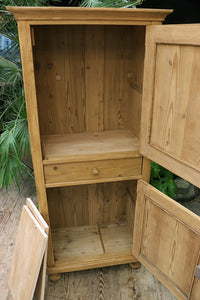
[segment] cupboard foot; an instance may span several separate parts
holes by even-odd
[[[141,263],[140,262],[136,262],[134,263],[130,263],[129,266],[134,269],[137,269],[141,267]]]
[[[52,281],[56,281],[60,279],[62,274],[60,273],[56,273],[58,274],[49,274],[48,277],[49,275],[49,280]]]

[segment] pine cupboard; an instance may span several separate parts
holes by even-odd
[[[154,161],[194,184],[200,188],[200,88],[200,25],[160,25],[171,10],[131,9],[8,7],[18,21],[19,34],[29,128],[36,185],[40,212],[50,226],[48,250],[48,263],[47,272],[53,280],[59,277],[59,273],[120,264],[141,262],[179,299],[200,300],[200,218],[148,184],[150,172],[150,160]]]

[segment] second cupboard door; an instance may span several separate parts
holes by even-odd
[[[191,212],[181,205],[140,179],[138,185],[136,207],[134,226],[133,255],[173,293],[178,299],[185,300],[200,300],[200,217]]]
[[[199,187],[200,187],[200,84],[200,25],[159,25],[157,26],[148,26],[146,36],[146,47],[144,77],[143,98],[141,132],[141,146],[140,151],[143,155],[168,169]]]

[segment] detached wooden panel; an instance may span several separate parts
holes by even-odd
[[[200,218],[182,206],[143,181],[139,181],[138,186],[138,195],[136,203],[136,212],[134,233],[133,252],[136,257],[179,299],[193,299],[191,296],[194,280],[194,276],[199,259],[200,251]]]
[[[47,264],[47,247],[46,247],[42,261],[42,262],[38,278],[34,295],[34,299],[37,300],[42,300],[44,299],[45,291],[46,272]],[[49,231],[49,227],[42,217],[34,204],[30,198],[27,198],[26,201],[26,205],[37,221],[46,234],[48,235]]]
[[[12,294],[14,300],[21,300],[32,299],[36,285],[45,249],[47,245],[47,241],[48,237],[47,235],[27,207],[28,206],[23,206],[17,237],[15,245],[14,251],[9,278],[8,284]]]
[[[199,86],[200,78],[200,41],[196,36],[196,32],[200,30],[200,26],[184,25],[182,26],[167,26],[151,28],[147,31],[146,50],[145,73],[143,103],[143,108],[141,146],[141,151],[144,155],[167,168],[187,180],[200,187],[199,175],[200,169],[200,130],[200,90]]]

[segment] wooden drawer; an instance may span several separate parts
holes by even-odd
[[[44,165],[44,171],[45,177],[46,187],[50,187],[72,185],[92,183],[100,182],[104,182],[126,180],[142,178],[141,177],[142,158],[135,158],[118,159],[108,160],[103,160],[87,162],[59,163],[48,165]]]

